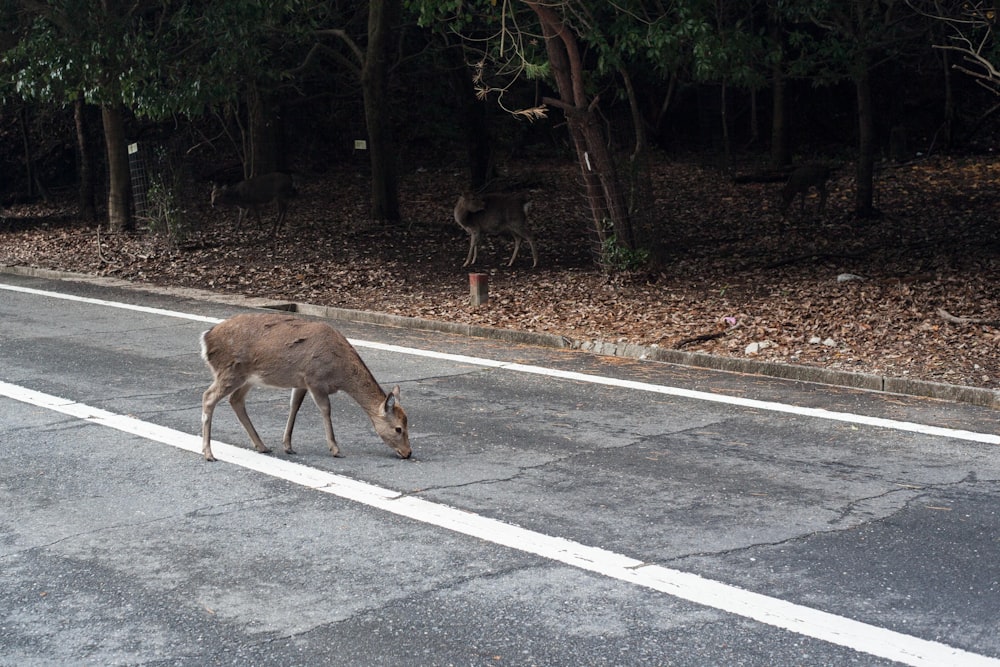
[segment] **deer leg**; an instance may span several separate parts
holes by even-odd
[[[210,462],[216,460],[211,450],[211,431],[212,419],[215,407],[221,399],[225,397],[226,393],[225,388],[219,382],[215,382],[204,392],[203,397],[202,427],[203,443],[202,453],[205,460]]]
[[[511,257],[507,265],[507,267],[512,266],[518,254],[519,248],[521,241],[520,237],[516,234],[512,234],[514,241],[514,249]]]
[[[237,224],[234,231],[234,234],[238,234],[242,226],[244,220],[250,209],[246,209],[241,207],[238,210],[238,217]]]
[[[210,406],[205,406],[203,401],[202,426],[203,445],[202,450],[203,457],[207,462],[217,461],[211,450],[211,423],[214,410],[214,405]]]
[[[820,198],[819,205],[819,209],[820,213],[823,213],[825,209],[825,205],[827,197],[827,191],[825,183],[821,183],[818,187],[818,190]]]
[[[245,404],[245,399],[253,385],[248,383],[243,385],[230,395],[230,403],[238,419],[243,426],[253,443],[256,450],[262,453],[270,453],[271,449],[265,446],[263,442],[253,426],[246,411]]]
[[[322,414],[326,436],[328,446],[332,455],[336,457],[342,456],[336,443],[331,419],[331,409],[329,395],[320,391],[310,389],[310,393],[314,401]]]
[[[785,200],[783,199],[781,204],[779,208],[780,212],[779,223],[778,228],[780,233],[784,233],[785,228],[788,220],[788,211],[791,201]]]
[[[287,212],[287,202],[279,199],[278,202],[278,214],[273,227],[271,234],[272,239],[276,237],[277,233],[281,228]]]
[[[478,253],[479,234],[476,231],[470,232],[470,245],[466,260],[462,267],[466,267],[475,263]]]
[[[296,416],[299,409],[303,401],[307,390],[303,388],[297,388],[292,390],[290,400],[290,411],[283,438],[283,447],[286,454],[295,454],[292,448],[291,441],[292,433]]]
[[[528,243],[532,255],[533,261],[532,268],[536,268],[538,261],[538,256],[537,252],[532,236],[525,234],[524,238]]]

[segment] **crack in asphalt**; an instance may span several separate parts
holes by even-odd
[[[854,500],[847,504],[849,508],[865,502],[894,495],[907,493],[912,494],[901,506],[881,516],[873,516],[869,519],[827,530],[816,530],[793,536],[780,540],[767,542],[757,542],[711,552],[694,552],[664,560],[660,564],[677,564],[692,559],[725,557],[747,552],[755,549],[780,547],[821,536],[847,532],[866,524],[887,520],[910,507],[921,499],[930,496],[932,491],[943,489],[952,489],[969,485],[989,485],[998,483],[1000,480],[988,479],[979,479],[973,471],[961,480],[923,485],[916,489],[910,488],[890,489],[882,493]],[[845,509],[841,518],[828,522],[831,526],[842,520],[851,509]]]
[[[163,522],[167,522],[179,519],[218,516],[246,509],[250,505],[258,503],[271,503],[277,498],[287,496],[289,493],[279,493],[265,497],[237,500],[227,503],[208,505],[191,510],[138,521],[119,522],[67,535],[46,542],[23,547],[5,554],[0,554],[0,561],[5,560],[38,550],[46,550],[63,543],[69,542],[90,536],[143,526],[148,526]],[[216,508],[227,508],[227,511],[211,512]]]

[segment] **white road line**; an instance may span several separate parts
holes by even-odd
[[[183,319],[211,323],[219,323],[220,319],[182,312],[124,303],[43,290],[12,285],[0,284],[0,289],[8,291],[95,305]]]
[[[354,346],[413,356],[417,356],[535,375],[654,393],[682,398],[847,423],[995,445],[1000,443],[1000,435],[928,425],[856,414],[725,395],[654,384],[516,363],[353,339],[348,339]],[[16,286],[0,284],[0,289],[51,298],[60,299],[214,324],[222,319],[176,311],[136,305]]]
[[[677,570],[644,562],[621,554],[537,532],[465,511],[282,459],[258,454],[251,450],[213,441],[213,451],[218,459],[289,482],[444,529],[622,581],[870,655],[918,667],[961,665],[968,667],[1000,667],[1000,660],[774,598]],[[201,437],[0,381],[0,395],[184,450],[200,453]]]

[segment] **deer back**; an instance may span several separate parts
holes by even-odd
[[[233,205],[243,207],[251,207],[276,200],[280,203],[294,196],[296,192],[291,175],[281,172],[273,172],[254,177],[232,185],[213,185],[211,204]]]
[[[368,369],[349,342],[338,331],[323,323],[310,321],[282,314],[244,314],[225,320],[202,335],[202,351],[204,359],[215,374],[226,374],[235,383],[249,383],[288,388],[309,388],[329,394],[339,390],[349,393],[364,407],[376,399],[380,401],[385,397]]]
[[[787,203],[791,202],[798,193],[806,193],[812,187],[823,189],[830,176],[831,172],[828,166],[820,164],[811,164],[798,167],[792,171],[782,191],[782,198]]]
[[[487,234],[495,234],[507,231],[523,232],[526,226],[529,203],[524,195],[499,193],[479,195],[465,193],[459,197],[454,210],[454,217],[457,223],[468,232],[475,230]]]

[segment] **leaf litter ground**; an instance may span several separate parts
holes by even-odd
[[[208,186],[184,213],[192,232],[177,249],[148,233],[108,235],[74,218],[72,202],[8,207],[0,227],[0,264],[30,266],[117,277],[140,283],[189,287],[456,322],[562,335],[572,339],[638,343],[705,353],[990,388],[1000,388],[1000,245],[995,222],[1000,161],[990,157],[930,159],[879,171],[875,204],[885,215],[870,221],[852,217],[854,188],[850,165],[835,172],[825,214],[817,214],[814,196],[801,212],[796,204],[784,226],[777,211],[779,183],[734,185],[729,176],[695,161],[661,161],[652,168],[651,211],[663,256],[653,269],[610,277],[593,266],[594,244],[576,166],[567,162],[538,162],[507,179],[529,187],[533,205],[529,217],[539,247],[540,266],[533,270],[526,247],[512,268],[505,266],[513,246],[508,237],[489,238],[475,269],[490,274],[488,306],[470,309],[468,269],[462,267],[469,241],[450,215],[463,180],[460,170],[416,170],[402,181],[403,224],[392,227],[369,222],[367,181],[363,174],[347,170],[297,178],[300,193],[276,242],[267,238],[274,207],[264,209],[264,225],[251,220],[234,236],[235,209],[213,210],[208,203]],[[966,320],[950,322],[941,311]]]

